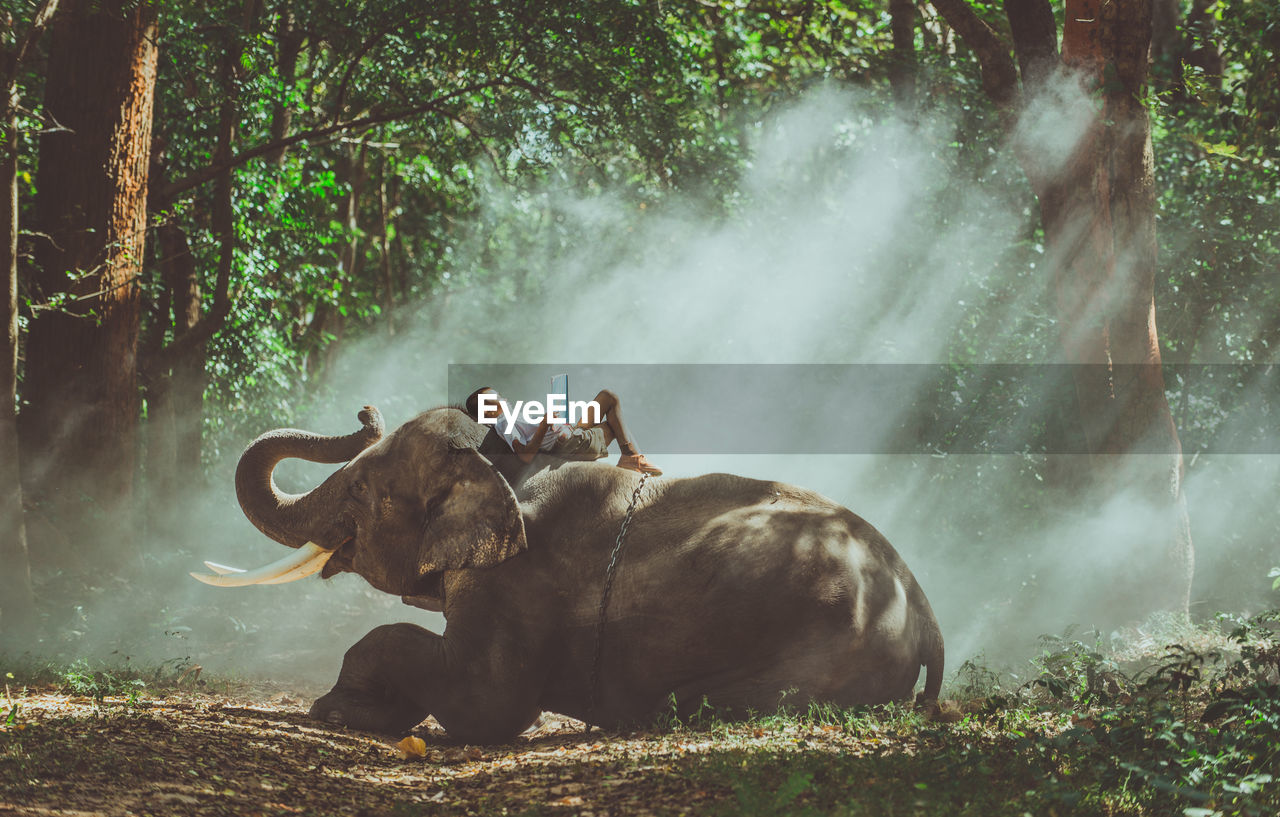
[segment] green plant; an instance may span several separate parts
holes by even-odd
[[[1084,707],[1114,699],[1130,682],[1121,672],[1116,662],[1103,653],[1100,633],[1095,630],[1092,646],[1072,637],[1069,629],[1064,635],[1042,635],[1040,639],[1043,645],[1042,652],[1031,662],[1039,674],[1024,685],[1023,689],[1041,688],[1054,700],[1065,701]]]
[[[86,660],[80,659],[62,673],[62,680],[66,687],[74,694],[92,698],[96,703],[103,703],[107,697],[124,697],[126,705],[132,707],[137,705],[142,691],[147,686],[141,679],[120,677],[105,670],[93,670]]]
[[[733,780],[732,786],[737,806],[737,815],[804,815],[816,813],[812,808],[798,808],[797,801],[813,788],[814,776],[812,771],[797,769],[790,772],[779,785],[765,779],[744,777]]]

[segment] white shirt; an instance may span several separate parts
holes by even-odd
[[[527,446],[533,439],[540,423],[531,423],[519,418],[516,419],[510,432],[507,431],[507,418],[505,414],[499,414],[494,427],[497,432],[514,451],[514,441],[518,440],[523,446]],[[567,438],[572,435],[572,427],[564,424],[550,424],[539,447],[539,451],[550,452],[558,440]]]

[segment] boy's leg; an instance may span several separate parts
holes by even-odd
[[[616,439],[623,454],[635,454],[639,453],[627,431],[621,415],[620,398],[610,390],[606,389],[600,391],[593,399],[600,407],[601,422],[595,424],[604,428],[606,445]]]
[[[600,407],[602,421],[598,424],[604,432],[606,445],[616,438],[622,455],[617,465],[634,470],[658,475],[662,472],[646,460],[629,433],[622,417],[620,399],[613,391],[605,389],[599,392],[594,399]]]

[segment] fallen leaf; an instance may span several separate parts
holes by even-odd
[[[426,745],[424,740],[415,736],[407,736],[395,745],[400,750],[401,758],[405,760],[414,759],[422,759],[426,757]]]

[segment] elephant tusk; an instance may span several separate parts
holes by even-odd
[[[280,584],[298,580],[318,572],[334,553],[309,541],[289,555],[271,564],[252,570],[246,571],[210,562],[204,563],[215,573],[207,574],[192,572],[191,577],[209,585],[225,587],[265,584]]]
[[[258,582],[262,584],[274,584],[287,583],[307,576],[316,571],[309,569],[302,573],[303,568],[309,568],[310,562],[278,577]],[[227,576],[247,573],[244,569],[220,564],[209,561],[204,561],[206,566],[220,576]],[[323,566],[323,559],[319,564]]]
[[[208,561],[204,561],[205,566],[219,575],[239,574],[245,572],[245,570]]]

